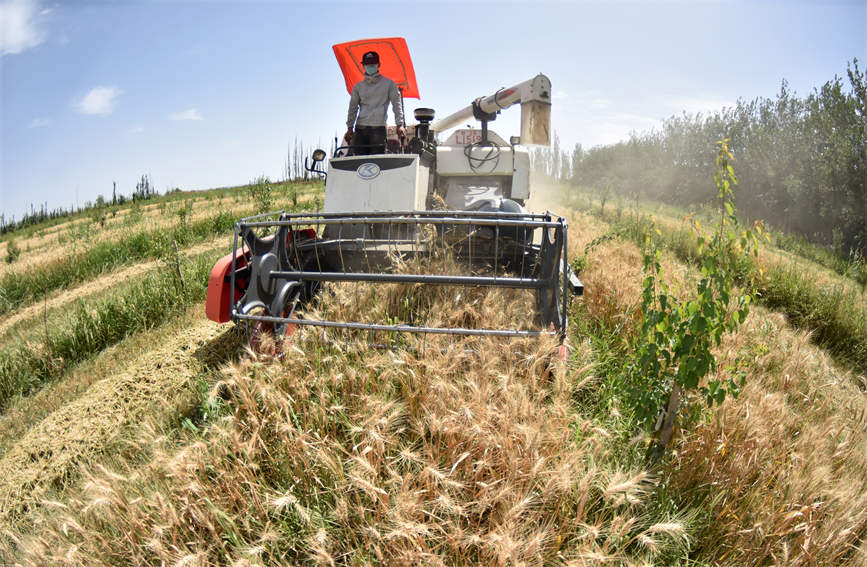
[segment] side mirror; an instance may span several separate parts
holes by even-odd
[[[320,162],[324,160],[326,156],[326,152],[324,150],[320,149],[315,149],[312,155],[312,160],[315,162]]]

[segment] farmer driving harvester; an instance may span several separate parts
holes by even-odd
[[[355,84],[352,91],[348,110],[346,140],[352,143],[352,147],[354,155],[364,155],[384,153],[386,144],[386,129],[387,105],[391,102],[398,135],[401,139],[405,138],[405,130],[401,94],[395,82],[379,73],[380,61],[377,51],[369,51],[363,54],[361,62],[364,69],[364,79]]]

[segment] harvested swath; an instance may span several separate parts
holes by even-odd
[[[107,377],[92,385],[84,395],[52,413],[25,434],[0,460],[0,523],[8,529],[21,514],[39,503],[40,499],[75,476],[82,464],[102,453],[113,443],[122,439],[128,429],[137,430],[145,418],[153,422],[189,406],[196,396],[194,379],[203,368],[224,361],[237,349],[238,341],[232,338],[233,332],[208,321],[201,321],[198,325],[169,334],[152,350],[142,354],[129,368],[119,374]]]
[[[120,266],[146,259],[157,258],[170,253],[173,239],[180,246],[187,246],[231,231],[235,223],[235,218],[226,213],[220,213],[213,217],[170,231],[136,232],[114,242],[100,243],[75,256],[70,256],[55,263],[37,269],[18,272],[7,272],[0,280],[0,314],[4,314],[27,303],[41,298],[52,291],[65,288]]]
[[[21,245],[29,251],[22,256],[20,264],[16,263],[16,267],[29,267],[33,265],[52,261],[68,252],[67,246],[62,245],[61,240],[70,241],[77,235],[84,233],[91,233],[90,239],[96,241],[117,237],[126,226],[124,219],[129,215],[132,207],[117,211],[117,215],[108,214],[103,225],[90,218],[84,218],[66,222],[44,230],[36,232],[33,236],[21,240]],[[164,215],[160,213],[160,203],[153,203],[139,207],[141,218],[136,224],[138,229],[147,228],[169,227],[177,224],[178,218],[174,215]],[[194,217],[186,220],[191,220],[212,214],[214,209],[222,210],[227,208],[221,203],[230,204],[231,200],[220,199],[216,202],[209,202],[209,207],[205,210],[194,211]]]
[[[19,244],[25,252],[10,268],[17,270],[26,270],[59,260],[69,254],[69,243],[82,238],[86,233],[88,242],[95,243],[121,238],[131,230],[138,232],[171,229],[179,224],[180,220],[176,212],[179,208],[183,208],[188,200],[192,205],[192,213],[186,217],[186,224],[198,222],[213,215],[215,210],[223,211],[236,218],[254,213],[248,196],[242,193],[234,195],[212,198],[204,197],[188,197],[183,200],[170,200],[147,204],[141,207],[141,220],[131,221],[128,217],[132,208],[121,209],[116,216],[109,216],[103,227],[89,218],[79,219],[44,230],[42,235],[21,240]],[[308,187],[301,187],[297,199],[299,207],[309,207],[315,197]],[[275,204],[275,209],[289,204],[289,198],[280,194],[280,198]]]
[[[685,525],[665,512],[654,515],[647,503],[655,478],[638,468],[624,469],[608,449],[608,433],[575,413],[572,401],[591,366],[587,350],[577,353],[570,366],[551,364],[558,343],[550,338],[510,340],[406,336],[403,347],[369,350],[366,338],[329,340],[331,331],[300,332],[279,359],[252,358],[230,368],[212,394],[227,401],[227,416],[177,448],[154,440],[151,465],[94,472],[86,486],[40,519],[33,537],[15,533],[16,560],[27,566],[45,560],[71,565],[211,563],[252,561],[259,564],[354,563],[451,565],[679,561],[688,549]],[[519,303],[487,303],[480,298],[478,317],[485,321],[526,316]],[[375,306],[358,301],[355,314],[346,312],[340,295],[325,293],[319,307],[324,314],[333,309],[352,315],[368,314]],[[454,310],[456,304],[433,305],[430,312]],[[389,295],[382,290],[378,299],[387,304]]]
[[[0,276],[0,314],[4,314],[30,302],[40,299],[48,293],[94,277],[119,266],[172,254],[172,241],[183,248],[221,234],[230,233],[242,211],[249,215],[254,212],[248,203],[231,211],[224,210],[214,214],[212,209],[206,209],[207,216],[197,220],[188,220],[185,225],[179,226],[176,219],[167,226],[160,228],[137,227],[133,230],[124,229],[110,239],[101,235],[93,239],[85,239],[89,246],[76,254],[75,240],[70,254],[69,247],[57,247],[47,256],[38,256],[22,262],[17,262]],[[306,195],[298,199],[299,208],[311,207],[313,195]]]
[[[212,255],[204,255],[182,265],[182,272],[187,283],[185,294],[172,269],[151,274],[123,290],[124,294],[114,294],[88,305],[79,303],[65,324],[49,328],[46,336],[30,341],[23,338],[0,351],[0,408],[6,407],[14,397],[25,395],[45,382],[62,376],[69,366],[91,356],[134,332],[149,328],[172,317],[177,311],[205,296],[208,275],[213,264]]]
[[[107,288],[121,283],[157,269],[168,269],[162,261],[150,261],[141,263],[110,273],[71,289],[52,294],[51,298],[40,304],[35,304],[10,314],[0,322],[0,337],[11,328],[20,322],[43,316],[44,312],[54,310],[83,298],[88,298],[103,291]],[[220,244],[226,245],[228,241],[225,236],[218,238],[181,250],[182,257],[187,258],[198,255],[208,250],[217,250]]]
[[[16,263],[9,267],[17,271],[34,269],[61,260],[70,255],[70,247],[75,246],[74,241],[85,242],[90,246],[101,243],[116,241],[126,238],[131,234],[142,232],[152,232],[156,230],[171,231],[180,224],[177,214],[161,214],[158,209],[159,205],[151,205],[149,214],[145,212],[141,221],[127,225],[122,220],[117,223],[107,222],[105,228],[95,224],[89,219],[83,221],[84,228],[70,230],[65,234],[55,235],[40,242],[40,246],[36,247],[32,246],[28,252],[22,255]],[[249,204],[245,203],[232,206],[220,206],[207,202],[208,206],[196,208],[186,219],[187,224],[198,222],[212,216],[215,210],[223,211],[228,215],[236,218],[250,210]]]
[[[16,444],[30,428],[39,423],[50,414],[84,394],[90,386],[108,376],[120,374],[136,362],[143,352],[150,350],[155,345],[161,342],[168,329],[177,329],[194,326],[202,321],[202,304],[194,304],[162,326],[146,331],[135,333],[118,343],[101,351],[98,355],[77,364],[66,372],[61,380],[54,381],[28,396],[16,399],[0,416],[0,458],[12,446]]]

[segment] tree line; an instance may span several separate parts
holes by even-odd
[[[0,213],[0,235],[38,224],[50,220],[63,218],[79,212],[94,213],[96,218],[104,218],[104,209],[110,205],[122,205],[130,201],[148,200],[160,194],[152,182],[149,175],[144,174],[137,183],[134,190],[129,197],[122,194],[118,194],[116,181],[113,185],[112,197],[109,202],[101,193],[94,202],[86,201],[83,206],[72,205],[69,209],[59,207],[49,210],[47,201],[37,208],[31,203],[29,212],[25,212],[18,220],[12,214],[8,219],[4,213]]]
[[[578,144],[570,151],[561,147],[556,133],[550,149],[534,152],[533,160],[538,172],[562,181],[596,189],[602,196],[652,200],[692,207],[713,203],[716,197],[715,186],[706,173],[713,170],[715,142],[727,138],[736,161],[739,180],[735,197],[744,220],[762,219],[773,227],[834,249],[838,254],[867,256],[867,82],[855,59],[847,65],[846,81],[838,75],[805,97],[797,96],[784,80],[776,97],[743,101],[707,115],[685,113],[665,119],[660,129],[633,135],[626,142],[585,150]]]

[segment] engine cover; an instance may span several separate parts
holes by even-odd
[[[329,162],[325,198],[324,213],[425,210],[430,174],[429,168],[421,164],[419,156],[410,154],[378,155],[344,157],[332,158]]]

